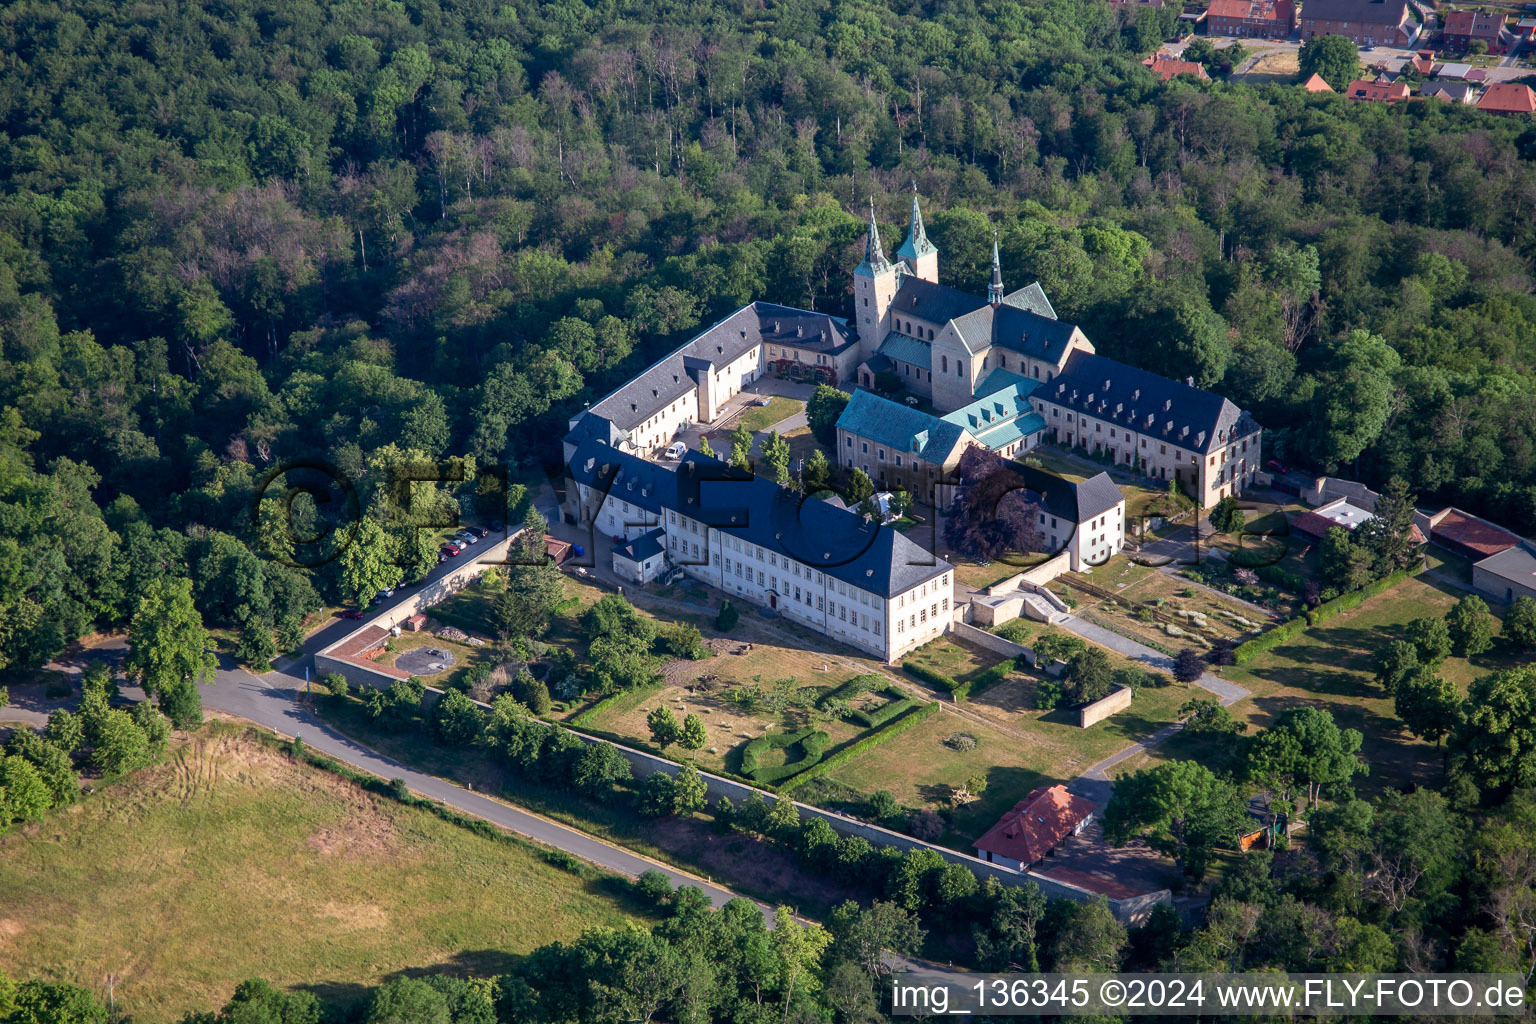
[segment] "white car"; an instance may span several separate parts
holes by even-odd
[[[669,460],[680,460],[688,450],[684,442],[679,441],[673,443],[666,448],[664,453],[664,457]]]

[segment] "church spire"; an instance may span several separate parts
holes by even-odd
[[[913,264],[921,256],[937,251],[927,237],[922,217],[915,179],[912,186],[912,198],[909,231],[905,240],[895,255],[901,259]]]
[[[1004,294],[999,255],[997,231],[994,227],[994,239],[991,269],[991,280],[989,285],[987,301],[991,305],[996,306],[1002,303]]]
[[[869,222],[865,258],[855,272],[872,276],[890,271],[891,265],[884,255],[876,221],[872,195],[869,201]]]

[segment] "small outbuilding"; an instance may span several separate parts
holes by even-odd
[[[649,582],[661,574],[665,565],[664,530],[659,527],[629,540],[613,549],[613,570],[616,575],[642,584]]]

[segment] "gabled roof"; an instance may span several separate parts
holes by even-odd
[[[1208,18],[1224,17],[1233,19],[1283,21],[1288,20],[1291,12],[1291,5],[1285,0],[1211,0],[1207,14]]]
[[[760,344],[778,342],[805,349],[837,353],[855,343],[854,333],[845,320],[824,314],[766,302],[753,302],[717,322],[591,406],[586,415],[598,415],[612,425],[605,439],[614,444],[627,433],[697,387],[697,375],[710,372],[710,367],[727,364]],[[582,425],[583,416],[578,416],[567,439],[575,443],[605,434],[600,424]]]
[[[1057,314],[1038,281],[1006,295],[1003,300],[1004,304],[1022,308],[1051,319],[1056,319]]]
[[[860,389],[854,391],[837,422],[838,427],[897,451],[917,454],[932,462],[942,463],[965,438],[966,432],[963,426]]]
[[[1517,545],[1489,556],[1475,563],[1475,567],[1501,578],[1528,588],[1536,588],[1536,555],[1522,545]]]
[[[1226,444],[1231,438],[1245,436],[1260,427],[1234,404],[1220,395],[1097,355],[1078,350],[1070,354],[1062,372],[1035,394],[1042,400],[1118,424],[1184,449],[1203,453]]]
[[[942,325],[959,316],[986,305],[985,299],[942,285],[908,275],[902,278],[892,305],[892,314],[909,315],[933,324]]]
[[[959,427],[968,432],[989,450],[996,450],[1045,428],[1045,421],[1035,411],[1028,397],[1039,385],[1037,381],[1020,377],[1018,381],[999,388],[941,417],[943,421]]]
[[[1169,55],[1157,53],[1143,60],[1142,64],[1148,67],[1165,82],[1169,81],[1177,75],[1190,74],[1201,80],[1209,80],[1209,76],[1201,63],[1185,61]]]
[[[838,580],[883,597],[894,596],[951,570],[952,566],[890,528],[870,522],[861,515],[800,494],[696,452],[688,452],[674,470],[591,440],[581,446],[566,467],[573,481],[594,487],[653,513],[669,508],[710,526],[805,563]]]
[[[1508,82],[1499,82],[1489,85],[1476,105],[1479,110],[1500,113],[1529,113],[1536,112],[1536,94],[1526,85]]]
[[[907,363],[925,369],[931,369],[931,344],[925,341],[920,341],[902,333],[893,331],[888,333],[877,350],[877,356],[883,356],[890,360]]]
[[[678,511],[749,542],[795,559],[847,584],[887,599],[950,571],[953,567],[892,528],[867,520],[863,516],[739,470],[691,451],[676,470]]]
[[[1468,103],[1477,93],[1479,88],[1472,83],[1464,82],[1428,82],[1421,87],[1421,95],[1427,98],[1433,97],[1450,102]]]
[[[1407,0],[1306,0],[1302,9],[1302,18],[1307,19],[1341,21],[1399,26],[1407,16]]]
[[[974,353],[992,344],[1057,365],[1069,347],[1076,330],[1075,325],[1016,306],[1003,304],[996,306],[984,306],[955,320],[955,326],[968,350]]]
[[[1485,38],[1496,38],[1505,31],[1506,20],[1504,14],[1469,10],[1451,11],[1445,15],[1443,33],[1447,35],[1470,36]]]
[[[1071,793],[1062,784],[1047,788],[1036,789],[1017,804],[972,845],[977,849],[1009,858],[1027,866],[1041,860],[1094,812],[1096,806],[1092,801]]]
[[[1409,97],[1409,86],[1401,81],[1393,83],[1378,81],[1355,80],[1348,85],[1344,93],[1349,99],[1378,102],[1395,102]]]
[[[643,562],[663,552],[664,548],[662,542],[665,532],[662,527],[658,527],[628,541],[612,550],[615,555],[637,563]]]
[[[1495,524],[1452,507],[1431,517],[1431,536],[1436,542],[1460,548],[1477,557],[1483,557],[1501,552],[1519,544],[1521,540],[1517,535]]]

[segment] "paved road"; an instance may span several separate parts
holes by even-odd
[[[1168,672],[1173,670],[1173,659],[1147,646],[1074,616],[1067,616],[1059,625],[1084,638],[1116,651],[1131,659]],[[1207,671],[1194,683],[1217,696],[1223,706],[1229,705],[1248,696],[1251,692],[1240,686],[1223,680]]]

